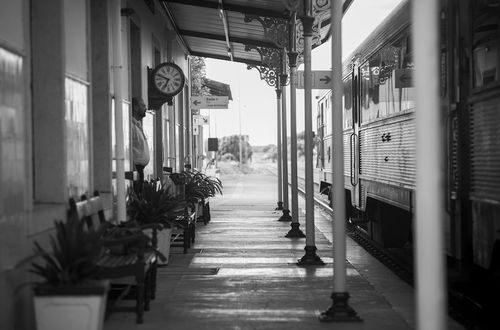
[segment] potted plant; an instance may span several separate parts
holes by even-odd
[[[160,183],[145,181],[140,195],[136,194],[133,189],[129,189],[127,199],[127,211],[130,220],[145,230],[145,232],[153,239],[153,244],[157,249],[161,256],[159,264],[168,264],[168,260],[170,248],[170,243],[173,227],[173,217],[183,210],[185,203],[179,196],[175,197],[167,192]]]
[[[197,214],[197,218],[203,217],[204,222],[207,223],[210,216],[208,212],[208,205],[205,205],[205,201],[210,197],[214,197],[217,193],[222,194],[222,183],[218,178],[212,177],[194,170],[184,170],[185,184],[185,200],[193,206]]]
[[[43,247],[35,241],[35,258],[42,258],[42,263],[36,260],[32,262],[29,271],[39,276],[43,280],[34,284],[34,301],[37,330],[90,329],[101,330],[103,323],[109,282],[98,278],[98,270],[96,261],[101,252],[101,238],[104,230],[104,226],[97,229],[88,230],[83,220],[79,220],[75,217],[69,217],[66,222],[55,220],[55,236],[50,235],[50,250]]]

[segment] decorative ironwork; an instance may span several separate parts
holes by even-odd
[[[288,24],[287,20],[279,18],[267,17],[262,18],[256,15],[252,15],[246,14],[244,20],[244,21],[248,23],[256,20],[260,22],[264,30],[264,37],[270,40],[276,44],[280,48],[286,47],[288,40]]]
[[[322,40],[321,39],[321,26],[323,21],[329,17],[330,0],[315,0],[312,2],[313,8],[313,13],[314,21],[312,29],[312,45],[320,45]],[[295,20],[296,51],[300,54],[304,53],[303,52],[304,46],[304,41],[303,36],[304,28],[300,19]],[[289,10],[297,13],[299,17],[305,15],[303,7],[303,1],[299,0],[283,0],[285,7]]]
[[[297,20],[296,23],[297,34],[296,32],[297,39],[296,44],[297,52],[302,55],[304,48],[304,35],[303,37],[304,28],[301,20]],[[320,27],[322,20],[321,20],[316,17],[312,27],[312,46],[317,45],[321,45],[321,36]]]
[[[264,47],[260,47],[251,45],[245,45],[245,51],[249,52],[253,49],[257,51],[259,54],[261,58],[261,60],[267,67],[279,70],[281,66],[281,50]]]
[[[305,15],[304,11],[303,0],[282,0],[283,3],[287,9],[293,12],[298,12],[300,16],[301,15]],[[314,0],[313,2],[312,0],[313,10],[313,15],[316,16],[330,9],[330,0]]]
[[[301,11],[302,0],[282,0],[283,3],[287,9],[293,12],[297,12]]]
[[[288,86],[290,82],[289,75],[287,74],[281,74],[280,77],[280,82],[282,87],[287,86]]]
[[[313,5],[314,15],[317,16],[317,14],[322,14],[327,11],[330,10],[330,0],[315,0],[314,2],[313,0]]]
[[[297,67],[303,64],[304,62],[304,57],[302,53],[300,55],[299,53],[297,59],[297,63],[296,65]]]
[[[253,68],[257,69],[260,75],[260,79],[266,81],[267,84],[272,87],[275,87],[279,79],[276,70],[268,67],[263,66],[259,66],[247,65],[247,69],[250,70]]]

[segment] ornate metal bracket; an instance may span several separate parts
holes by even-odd
[[[247,65],[247,69],[250,70],[253,68],[257,69],[260,75],[261,80],[265,80],[267,84],[272,87],[275,87],[279,80],[279,76],[278,78],[279,73],[277,73],[275,69],[272,69],[268,67],[263,66],[259,66]]]
[[[253,49],[257,51],[259,54],[261,58],[261,60],[267,67],[275,69],[278,71],[281,66],[281,50],[264,47],[253,46],[249,45],[245,45],[245,51],[249,52]]]
[[[312,45],[317,45],[321,44],[321,25],[323,21],[327,18],[329,14],[330,4],[330,0],[313,0],[312,3],[312,15],[314,19],[312,30],[313,37],[312,38]],[[303,53],[304,46],[304,42],[303,35],[304,29],[301,20],[297,19],[295,23],[296,37],[296,50],[299,54]],[[287,9],[293,12],[297,12],[298,17],[303,16],[306,14],[304,9],[302,0],[282,0]]]
[[[303,26],[301,21],[297,20],[296,24],[297,34],[297,42],[296,44],[298,54],[302,54],[304,49],[304,45]],[[316,18],[312,28],[312,45],[320,45],[321,43],[321,38],[320,27],[321,21],[316,22]]]
[[[283,62],[282,63],[283,57],[283,50],[274,49],[265,47],[260,47],[248,45],[245,45],[245,51],[250,51],[254,49],[260,54],[262,63],[272,70],[273,70],[279,74],[283,73],[288,75],[289,68],[285,66],[285,72],[282,72]]]
[[[286,47],[288,40],[288,24],[287,20],[279,18],[274,18],[266,17],[262,18],[256,15],[252,15],[246,14],[244,20],[246,23],[256,20],[260,22],[264,30],[264,34],[265,38],[270,40],[276,44],[280,48]]]
[[[282,0],[283,3],[287,9],[293,12],[297,12],[301,15],[305,14],[304,12],[303,3],[304,5],[303,0]],[[312,3],[313,7],[314,15],[315,17],[319,12],[328,10],[330,7],[330,0],[313,0]]]

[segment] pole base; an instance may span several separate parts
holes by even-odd
[[[306,266],[313,265],[322,266],[326,264],[322,261],[320,257],[316,255],[316,250],[318,249],[314,246],[305,246],[304,250],[306,251],[305,255],[300,259],[298,260],[297,265],[300,266]]]
[[[348,305],[349,294],[346,292],[334,292],[331,296],[333,303],[331,307],[327,311],[320,313],[319,320],[322,322],[361,322],[363,321],[357,314],[352,307]]]
[[[284,222],[291,221],[292,221],[292,217],[290,215],[290,211],[286,209],[283,209],[283,213],[282,216],[277,220],[280,221]]]
[[[283,202],[278,201],[277,204],[277,208],[276,206],[275,210],[283,210]]]
[[[300,225],[301,224],[297,222],[293,222],[290,224],[292,228],[289,231],[285,236],[285,237],[290,238],[303,238],[307,236],[299,229]]]

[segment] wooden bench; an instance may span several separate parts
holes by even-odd
[[[183,247],[183,253],[186,254],[191,246],[191,243],[195,243],[196,217],[196,212],[185,209],[183,214],[176,216],[173,222],[174,223],[173,227],[174,227],[172,235],[171,243],[171,247]]]
[[[149,245],[150,238],[142,233],[120,238],[103,237],[102,241],[105,248],[97,261],[99,269],[99,277],[113,280],[108,298],[107,315],[112,311],[136,311],[136,323],[143,323],[144,311],[149,310],[150,300],[155,298],[157,265],[157,254],[154,249],[156,228],[153,228],[153,246]],[[70,213],[76,214],[79,219],[85,221],[89,230],[100,225],[112,225],[108,223],[105,217],[103,203],[97,191],[92,198],[87,199],[84,195],[81,201],[70,200]],[[116,247],[133,244],[135,251],[124,254],[117,254],[113,252]],[[125,307],[115,306],[123,299],[135,299],[135,307]]]
[[[211,219],[210,216],[210,211],[209,202],[205,199],[201,199],[203,200],[199,200],[196,206],[198,209],[196,213],[197,213],[197,222],[203,222],[205,226]]]

